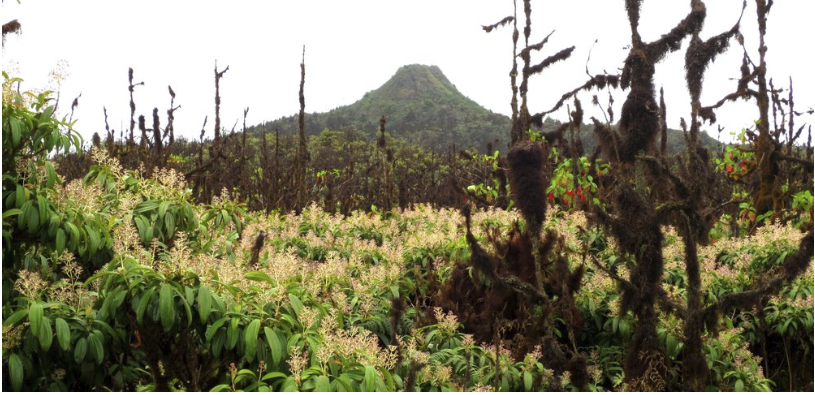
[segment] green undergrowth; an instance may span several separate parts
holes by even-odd
[[[298,214],[248,212],[239,197],[224,191],[209,204],[196,204],[183,177],[172,170],[128,171],[98,149],[91,154],[94,164],[86,178],[64,184],[45,154],[53,149],[76,147],[68,124],[51,118],[46,96],[40,96],[29,109],[21,96],[3,102],[3,390],[49,391],[146,390],[233,391],[383,391],[576,390],[568,374],[554,375],[539,348],[517,357],[502,344],[478,343],[452,312],[438,308],[439,289],[449,279],[455,265],[468,265],[470,249],[465,237],[464,220],[457,211],[421,205],[386,215],[356,211],[348,216],[326,213],[314,204]],[[813,359],[813,278],[811,262],[807,274],[787,285],[780,294],[753,310],[724,312],[717,335],[707,335],[704,344],[711,390],[773,390],[798,364],[790,355]],[[607,273],[589,265],[576,299],[583,326],[577,329],[577,349],[587,357],[590,390],[626,390],[621,365],[633,331],[633,316],[619,314],[619,290]],[[711,304],[724,295],[758,286],[767,274],[778,270],[786,255],[794,251],[802,235],[793,227],[768,223],[753,236],[731,238],[722,230],[714,245],[699,248],[706,302]],[[555,211],[548,213],[545,227],[564,235],[570,266],[586,263],[587,253],[625,279],[631,264],[600,229],[589,226],[583,213]],[[667,228],[663,251],[667,264],[663,284],[673,298],[683,299],[685,286],[681,237]],[[678,388],[682,361],[682,321],[664,313],[657,327],[676,379],[666,388]],[[516,211],[492,210],[473,212],[473,230],[477,239],[486,240],[489,234],[508,234],[520,217]],[[789,356],[768,368],[767,360],[782,348]]]

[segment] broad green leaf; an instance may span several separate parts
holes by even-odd
[[[55,111],[55,107],[53,106],[48,106],[42,113],[40,117],[40,119],[44,119],[43,123],[41,123],[41,126],[47,125],[50,123],[50,119]]]
[[[11,388],[15,391],[19,391],[22,389],[23,377],[24,377],[23,364],[20,358],[16,353],[12,353],[9,358],[8,365],[9,363],[9,375],[11,383]]]
[[[62,223],[60,215],[59,215],[51,211],[48,227],[48,237],[55,237],[57,231],[60,227],[61,223]]]
[[[283,378],[287,377],[285,373],[279,372],[275,371],[277,372],[272,372],[268,373],[263,376],[262,375],[261,381],[265,381],[270,379],[279,378]]]
[[[179,291],[173,287],[173,291],[178,295],[179,299],[182,303],[183,308],[184,307],[187,319],[187,326],[192,325],[192,312],[189,304],[187,301],[188,299],[192,300],[192,291],[189,287],[185,287],[185,292],[186,296]]]
[[[139,235],[140,238],[143,243],[147,242],[144,240],[148,240],[147,230],[147,226],[143,217],[139,216],[135,216],[134,219]]]
[[[295,377],[287,377],[284,381],[284,382],[281,389],[282,392],[299,392],[299,389],[297,388],[297,384],[294,378]]]
[[[209,392],[218,392],[229,391],[230,389],[230,385],[228,384],[221,384],[219,385],[218,385],[209,390]]]
[[[159,205],[158,214],[158,218],[164,218],[167,210],[168,209],[170,205],[170,201],[162,201]]]
[[[50,350],[53,340],[53,333],[49,318],[44,318],[40,326],[40,330],[38,336],[39,343],[43,351],[46,351]]]
[[[90,255],[95,255],[97,251],[99,251],[101,240],[97,231],[87,224],[84,227],[87,233],[89,244],[89,251]]]
[[[19,215],[23,212],[21,210],[17,208],[12,208],[14,209],[9,209],[4,211],[2,215],[2,217],[4,220],[14,215]]]
[[[257,344],[258,340],[258,335],[261,323],[259,319],[253,319],[247,327],[244,333],[245,349],[245,357],[249,363],[253,361],[256,355]]]
[[[212,298],[215,309],[214,310],[219,313],[221,314],[225,314],[226,310],[226,306],[224,302],[220,296],[215,293],[211,293]]]
[[[119,332],[116,332],[110,325],[103,321],[97,319],[92,322],[94,326],[102,329],[111,336],[114,341],[123,341],[122,337]]]
[[[46,162],[46,187],[49,188],[53,188],[57,178],[57,175],[51,162]]]
[[[227,328],[227,338],[226,349],[230,350],[234,349],[238,341],[239,330],[238,327],[239,322],[239,318],[235,317],[231,320],[228,330]]]
[[[124,300],[127,295],[127,289],[119,289],[112,295],[107,296],[112,299],[110,305],[111,313],[115,313],[116,310],[120,307]]]
[[[141,325],[143,321],[143,317],[146,310],[154,294],[156,289],[155,287],[151,287],[144,293],[139,301],[137,308],[137,322]]]
[[[208,319],[211,312],[212,302],[212,298],[210,289],[206,286],[203,285],[199,287],[197,298],[197,304],[200,320],[203,325]]]
[[[104,355],[104,350],[102,342],[97,335],[92,333],[88,337],[88,342],[92,357],[93,357],[97,364],[97,365],[101,365]]]
[[[35,302],[30,305],[28,316],[31,329],[33,334],[39,334],[41,325],[43,318],[43,308],[42,304],[38,302]]]
[[[744,382],[740,379],[738,379],[735,383],[734,388],[736,392],[743,392],[744,390]]]
[[[40,216],[39,211],[33,208],[33,206],[29,206],[30,208],[27,215],[28,221],[28,226],[27,228],[29,233],[32,234],[36,233],[40,223]]]
[[[264,327],[264,331],[267,343],[270,348],[273,362],[273,366],[278,366],[282,358],[285,351],[276,332],[269,327]]]
[[[377,377],[375,368],[372,366],[365,366],[365,374],[363,383],[365,388],[363,388],[365,392],[374,392],[376,388],[376,377]]]
[[[57,338],[60,348],[64,351],[68,350],[70,346],[70,340],[71,335],[69,326],[65,320],[61,318],[56,318],[55,321],[56,330]]]
[[[212,348],[213,355],[217,358],[219,358],[223,350],[224,345],[226,340],[226,335],[225,331],[221,330],[216,333],[212,340]]]
[[[61,229],[57,229],[56,236],[56,253],[61,254],[64,250],[66,242],[66,235],[63,229],[59,228]]]
[[[330,381],[328,377],[324,375],[321,375],[314,378],[315,386],[314,392],[330,392]]]
[[[228,317],[224,317],[219,319],[209,327],[206,331],[205,336],[207,341],[211,341],[217,330],[223,326],[229,318]]]
[[[74,361],[78,364],[82,362],[85,358],[87,351],[87,346],[88,346],[86,338],[82,337],[77,342],[74,349]]]
[[[12,325],[16,325],[19,322],[25,317],[29,314],[29,309],[24,309],[26,310],[20,310],[15,312],[8,317],[3,323],[4,326]]]
[[[169,332],[172,328],[175,316],[173,294],[172,286],[166,283],[161,286],[159,301],[159,309],[160,317],[163,329],[165,332]]]
[[[530,392],[532,389],[533,379],[531,373],[528,371],[523,372],[524,390],[526,392]]]
[[[159,207],[159,203],[153,200],[147,200],[136,205],[133,211],[134,214],[142,214],[154,210]]]
[[[65,225],[71,233],[70,237],[69,247],[71,250],[75,250],[79,244],[80,233],[77,226],[71,222],[66,222]]]
[[[12,134],[12,145],[15,149],[20,142],[22,133],[22,129],[24,128],[24,124],[18,119],[14,117],[10,118],[10,123]]]
[[[172,212],[168,212],[164,217],[165,226],[166,232],[167,237],[171,237],[174,234],[176,225],[174,216]]]
[[[288,296],[293,309],[295,313],[295,314],[299,315],[299,312],[304,306],[302,302],[297,296],[293,294],[289,294]]]
[[[26,196],[23,185],[16,184],[15,197],[15,208],[20,209],[22,209],[23,204],[26,202]]]
[[[47,199],[40,195],[37,196],[38,209],[38,213],[40,221],[38,226],[45,226],[46,221],[50,221],[51,217]]]
[[[274,282],[271,277],[267,274],[263,272],[257,271],[251,271],[245,274],[245,279],[252,281],[256,281],[265,282],[274,285]]]
[[[339,384],[337,387],[336,391],[339,392],[354,392],[354,388],[350,385],[346,379],[348,377],[345,375],[343,375],[334,379],[334,382]]]

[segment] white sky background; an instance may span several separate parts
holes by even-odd
[[[8,35],[2,51],[4,71],[16,69],[24,80],[23,89],[46,89],[49,75],[60,60],[68,61],[68,76],[61,86],[60,114],[68,114],[72,99],[80,94],[76,128],[88,141],[94,132],[104,133],[103,105],[107,107],[110,127],[118,133],[129,126],[128,66],[135,70],[134,82],[146,82],[135,89],[136,117],[142,113],[152,125],[152,108],[158,107],[163,128],[170,101],[167,85],[176,92],[175,134],[197,139],[205,116],[209,116],[206,137],[213,137],[214,113],[214,61],[220,70],[230,66],[220,84],[222,126],[229,130],[236,121],[241,129],[244,107],[249,107],[247,126],[297,113],[302,45],[306,45],[306,113],[321,112],[352,103],[383,84],[404,64],[436,64],[463,94],[496,113],[510,114],[511,26],[486,34],[481,28],[513,13],[512,0],[423,0],[401,1],[364,0],[258,1],[155,1],[27,0],[2,2],[2,23],[17,19],[22,25],[22,35]],[[530,109],[533,113],[551,108],[561,94],[584,83],[587,54],[597,38],[588,67],[592,74],[617,71],[628,52],[623,48],[630,42],[630,31],[623,1],[593,0],[543,1],[533,1],[531,44],[556,30],[546,47],[532,58],[534,63],[568,46],[577,46],[570,59],[556,64],[530,80]],[[812,40],[810,21],[815,12],[815,0],[779,1],[773,6],[768,23],[768,70],[777,87],[788,87],[788,77],[793,78],[797,111],[815,107],[814,80],[806,42]],[[665,88],[669,127],[678,128],[680,117],[689,117],[689,100],[684,79],[684,46],[657,65],[656,86]],[[689,12],[688,0],[650,0],[643,3],[640,30],[644,41],[653,41],[676,25]],[[734,90],[742,55],[742,48],[733,40],[730,51],[719,57],[706,74],[702,101],[705,106]],[[727,30],[737,21],[742,0],[708,0],[703,40]],[[729,105],[717,113],[726,133],[749,126],[759,116],[753,102]],[[757,26],[754,0],[750,0],[741,25],[750,55],[757,63]],[[580,96],[588,116],[603,117],[591,104],[590,92]],[[615,91],[616,115],[627,92]],[[813,121],[810,116],[797,119],[797,125]],[[565,121],[565,108],[552,116]],[[519,0],[518,19],[523,23],[522,4]],[[716,138],[716,126],[704,126]],[[607,93],[600,92],[601,103],[607,103]]]

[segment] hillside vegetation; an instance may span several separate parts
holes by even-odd
[[[365,122],[329,128],[318,117],[305,114],[305,60],[300,61],[300,111],[289,131],[264,127],[226,132],[216,105],[213,137],[190,141],[173,137],[173,89],[165,124],[154,107],[152,121],[137,115],[131,94],[132,124],[119,141],[108,128],[84,149],[72,122],[57,117],[53,93],[18,92],[20,80],[3,73],[2,130],[2,376],[3,390],[25,391],[646,391],[810,391],[815,383],[813,195],[813,146],[793,107],[792,88],[781,90],[768,83],[764,39],[770,3],[756,0],[760,45],[757,57],[745,56],[736,90],[709,107],[700,102],[706,65],[742,38],[739,24],[705,41],[699,36],[707,14],[702,0],[692,0],[686,16],[652,42],[644,42],[638,33],[641,1],[625,1],[632,42],[617,74],[597,74],[563,97],[550,113],[528,107],[529,78],[570,57],[574,46],[537,59],[548,40],[533,44],[531,0],[522,0],[523,12],[482,27],[488,33],[511,29],[513,56],[509,126],[482,132],[506,136],[511,145],[477,140],[466,115],[504,122],[463,97],[435,67],[406,66],[387,84],[351,106],[359,114],[342,122]],[[683,69],[692,107],[682,133],[666,131],[664,101],[658,100],[653,76],[667,52],[679,50],[688,39]],[[735,144],[710,149],[701,126],[722,106],[737,99],[755,103],[755,127],[737,132]],[[619,89],[624,97],[618,122],[593,120],[587,127],[578,93],[609,89]],[[215,103],[226,72],[215,67]],[[558,123],[548,115],[568,107],[567,123]],[[671,137],[684,142],[680,151],[669,152]],[[466,138],[486,148],[449,144]],[[133,94],[134,69],[129,69],[128,88]],[[436,137],[435,148],[416,144]],[[308,119],[321,123],[307,134]]]
[[[443,151],[455,145],[457,149],[474,149],[484,152],[488,143],[496,149],[505,149],[508,144],[508,132],[512,126],[510,117],[489,111],[459,92],[439,67],[415,64],[403,66],[381,87],[367,93],[355,103],[337,108],[328,112],[307,114],[305,128],[307,135],[316,135],[326,129],[339,131],[349,129],[359,131],[365,138],[374,139],[378,130],[380,118],[384,115],[387,120],[389,135],[413,145],[418,145],[438,151]],[[250,134],[269,132],[293,133],[298,129],[296,116],[291,116],[248,128]],[[685,144],[683,135],[680,131],[668,130],[668,152],[674,154],[684,150]],[[592,152],[598,144],[590,125],[582,124],[580,135],[587,152]],[[545,132],[556,129],[561,123],[550,118],[537,130]],[[704,135],[703,145],[709,148],[717,148],[718,142],[710,136]]]

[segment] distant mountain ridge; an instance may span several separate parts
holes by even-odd
[[[377,89],[366,93],[362,98],[352,104],[340,107],[327,112],[306,114],[305,125],[307,135],[315,135],[327,128],[333,130],[355,129],[371,139],[378,133],[380,119],[383,114],[386,118],[386,130],[392,137],[404,139],[409,142],[438,150],[444,150],[455,144],[459,149],[474,148],[482,152],[490,142],[497,149],[504,149],[508,143],[511,119],[507,116],[486,109],[460,92],[436,65],[411,64],[401,67],[387,82]],[[251,129],[268,131],[278,130],[283,133],[292,133],[298,131],[297,116],[290,116],[256,126]],[[684,149],[684,137],[680,131],[668,130],[668,151],[674,153]],[[592,152],[596,144],[592,126],[584,125],[580,134],[587,154]],[[704,146],[715,147],[719,142],[705,134],[701,134]],[[556,128],[560,123],[547,118],[542,129],[546,131]]]

